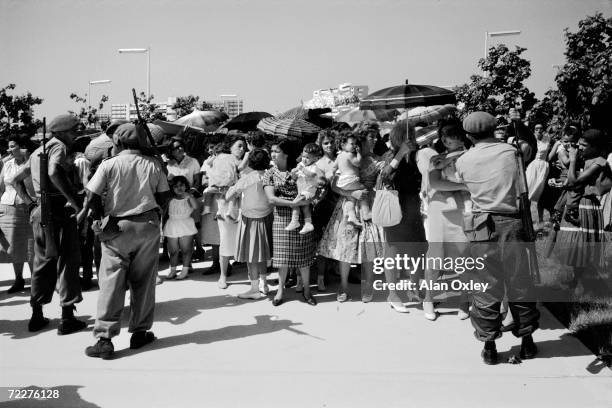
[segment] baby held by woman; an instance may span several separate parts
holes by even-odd
[[[359,171],[362,159],[360,148],[357,144],[357,138],[349,134],[341,137],[341,150],[338,154],[335,164],[338,177],[336,185],[338,189],[348,193],[358,190],[365,189],[365,186],[360,182]],[[361,218],[364,222],[371,219],[371,211],[367,199],[357,200],[348,195],[343,211],[348,223],[358,226],[361,224],[357,216],[356,207],[359,204]]]
[[[292,175],[296,180],[298,190],[298,194],[293,202],[298,202],[304,199],[309,200],[314,197],[318,187],[320,179],[325,177],[323,171],[317,167],[316,162],[322,157],[323,153],[320,147],[314,143],[310,143],[305,145],[301,156],[301,160],[292,171]],[[298,232],[301,234],[306,234],[313,231],[311,205],[307,204],[292,209],[292,217],[290,223],[284,229],[288,231],[294,230],[300,227],[299,218],[301,212],[304,217],[304,227]]]

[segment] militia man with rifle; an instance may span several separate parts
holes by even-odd
[[[151,151],[147,143],[146,124],[130,124],[120,125],[112,136],[118,154],[102,162],[86,187],[88,196],[86,203],[78,218],[83,220],[89,208],[94,211],[94,227],[102,244],[102,256],[98,280],[100,288],[94,334],[98,341],[95,345],[86,348],[85,355],[107,359],[112,358],[115,349],[110,339],[119,334],[121,326],[120,319],[124,305],[125,291],[128,287],[131,291],[129,329],[131,333],[130,348],[137,349],[156,339],[150,330],[154,319],[155,293],[159,254],[160,224],[160,208],[164,206],[169,194],[169,186],[160,161],[144,152]]]
[[[84,322],[76,319],[74,315],[75,304],[83,300],[79,280],[80,254],[78,229],[75,215],[81,210],[76,194],[77,188],[73,184],[69,175],[73,170],[67,159],[69,150],[74,140],[78,135],[77,129],[81,122],[75,115],[66,114],[55,117],[50,123],[48,129],[52,135],[50,140],[46,139],[43,130],[43,144],[32,153],[30,160],[30,170],[38,204],[32,211],[30,220],[33,228],[35,254],[31,282],[31,299],[32,315],[27,328],[33,332],[43,329],[50,321],[43,316],[43,305],[50,303],[57,280],[62,310],[62,317],[57,330],[59,335],[69,334],[83,329],[88,325]]]
[[[522,338],[520,357],[526,359],[535,357],[537,350],[531,335],[539,326],[539,316],[534,297],[534,283],[530,271],[528,256],[531,222],[521,212],[522,206],[529,212],[529,206],[525,207],[520,202],[522,165],[517,160],[517,151],[514,146],[499,142],[494,135],[497,120],[486,112],[475,112],[464,118],[463,127],[475,145],[456,161],[457,174],[470,192],[474,212],[465,216],[464,229],[470,241],[471,257],[483,257],[485,268],[475,273],[473,279],[490,285],[486,292],[474,292],[470,315],[476,338],[484,343],[482,357],[485,364],[496,364],[498,359],[495,340],[501,336],[502,321],[500,307],[505,294],[508,298],[510,311],[515,320],[514,335]]]

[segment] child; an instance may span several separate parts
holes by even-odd
[[[208,180],[210,172],[212,168],[212,164],[214,160],[218,154],[222,153],[223,149],[223,143],[219,143],[215,144],[211,143],[207,145],[207,152],[209,156],[205,159],[201,169],[203,176],[206,181],[202,181],[208,188],[209,182]],[[212,211],[213,201],[215,194],[207,192],[205,188],[202,199],[203,201],[202,215],[210,214]]]
[[[351,134],[347,134],[341,137],[341,149],[336,159],[335,166],[337,169],[336,173],[339,174],[336,185],[338,189],[342,190],[348,193],[357,190],[361,190],[366,187],[360,182],[359,173],[359,168],[362,158],[359,146],[357,146],[357,138]],[[371,219],[371,212],[367,200],[356,200],[349,196],[343,209],[348,222],[357,226],[361,225],[357,218],[355,206],[359,203],[360,207],[362,220],[366,221]]]
[[[557,231],[560,227],[561,219],[565,209],[565,220],[576,226],[581,226],[578,219],[579,209],[579,204],[584,194],[584,188],[580,187],[574,190],[565,190],[562,194],[555,205],[551,219],[554,227]],[[560,179],[553,181],[552,186],[564,186],[567,181],[567,168],[569,165],[569,151],[572,147],[576,148],[578,143],[579,133],[570,128],[565,130],[561,142],[558,154],[559,160],[564,167],[564,171],[562,171]]]
[[[172,185],[173,197],[169,203],[168,210],[169,218],[163,229],[163,234],[167,239],[168,250],[170,255],[170,272],[167,279],[184,279],[189,272],[191,265],[191,260],[193,248],[193,237],[197,232],[193,218],[191,216],[192,212],[197,208],[197,202],[193,196],[187,192],[190,187],[187,179],[183,176],[175,176],[172,180]],[[179,249],[182,253],[183,261],[183,267],[178,276],[176,270],[178,263]]]
[[[209,187],[203,192],[216,195],[218,207],[216,218],[222,220],[227,218],[238,223],[239,211],[239,203],[237,197],[230,200],[225,200],[225,194],[230,186],[234,185],[238,179],[240,162],[231,154],[226,152],[227,145],[223,144],[219,148],[215,148],[216,155],[209,162],[210,169],[207,174]]]
[[[301,161],[292,171],[292,176],[297,180],[298,194],[294,201],[297,202],[303,199],[309,200],[314,197],[317,189],[319,180],[324,177],[324,173],[315,164],[323,154],[321,149],[316,143],[308,143],[304,148],[301,157]],[[293,208],[291,221],[284,229],[290,231],[294,230],[300,227],[299,219],[300,209],[304,216],[304,227],[298,232],[303,235],[313,231],[312,216],[310,203],[302,206]]]

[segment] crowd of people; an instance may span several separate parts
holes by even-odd
[[[437,142],[416,148],[414,127],[396,126],[385,136],[374,123],[351,126],[341,123],[320,132],[316,140],[275,139],[259,132],[231,133],[220,143],[210,143],[204,152],[186,152],[182,137],[168,137],[161,154],[153,149],[142,126],[118,120],[104,126],[104,133],[93,139],[79,135],[80,120],[72,115],[58,115],[48,126],[51,136],[44,146],[35,147],[27,137],[11,136],[0,176],[1,261],[14,264],[15,281],[8,293],[24,291],[23,266],[28,262],[32,273],[30,331],[39,331],[50,323],[43,313],[57,285],[62,313],[58,334],[71,334],[87,326],[74,316],[75,305],[82,300],[82,291],[91,288],[94,264],[98,273],[99,297],[94,333],[99,342],[85,350],[90,357],[112,358],[114,350],[111,338],[118,335],[126,288],[131,290],[130,347],[139,348],[156,339],[152,332],[156,285],[165,279],[158,274],[159,256],[170,259],[166,280],[188,279],[194,260],[205,260],[204,246],[211,246],[212,266],[202,273],[218,275],[218,290],[226,290],[233,265],[245,262],[251,286],[239,298],[257,300],[270,294],[269,272],[278,272],[278,286],[271,299],[274,306],[282,305],[288,288],[294,287],[308,306],[318,305],[312,289],[327,291],[333,277],[338,276],[337,302],[351,300],[350,282],[361,283],[360,301],[367,303],[374,299],[374,259],[408,253],[436,257],[459,257],[470,243],[471,256],[488,255],[478,279],[491,287],[487,292],[461,292],[457,316],[472,320],[476,338],[484,342],[482,357],[486,364],[497,363],[495,341],[506,327],[521,339],[521,358],[533,358],[538,351],[531,335],[538,327],[539,313],[535,304],[533,274],[524,247],[508,244],[528,241],[518,202],[520,175],[517,151],[524,161],[529,198],[538,208],[537,230],[550,230],[548,252],[560,254],[563,263],[575,268],[571,289],[585,291],[593,268],[603,268],[603,245],[606,228],[610,228],[612,157],[606,136],[595,128],[583,132],[573,125],[562,129],[526,124],[512,111],[509,123],[484,112],[473,112],[462,121],[452,118],[439,121]],[[386,295],[389,306],[397,312],[407,313],[406,299],[421,302],[425,319],[437,319],[433,290],[403,292],[391,288]],[[402,220],[394,225],[378,225],[373,218],[375,195],[383,189],[396,190]],[[448,271],[427,267],[417,273],[405,273],[409,279],[435,281]],[[387,284],[402,279],[402,271],[384,269]],[[503,302],[512,323],[503,322]],[[550,222],[544,222],[544,210],[550,213]]]

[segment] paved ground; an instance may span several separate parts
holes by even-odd
[[[479,357],[481,345],[473,339],[470,321],[461,321],[450,311],[435,322],[425,321],[420,310],[412,308],[410,314],[397,314],[381,301],[363,305],[360,301],[337,304],[333,290],[316,296],[320,303],[315,307],[307,306],[289,289],[290,300],[275,309],[269,300],[247,301],[234,297],[246,288],[245,271],[232,275],[233,284],[225,291],[217,289],[214,278],[196,274],[181,282],[169,281],[158,287],[156,316],[153,330],[159,339],[144,349],[133,351],[129,349],[129,335],[125,330],[114,342],[118,358],[108,361],[89,358],[82,353],[85,347],[94,343],[91,332],[98,291],[86,292],[76,314],[91,323],[87,331],[63,337],[56,335],[59,312],[57,295],[44,313],[53,320],[48,330],[33,335],[26,330],[30,310],[26,293],[7,295],[4,290],[12,283],[12,271],[8,265],[0,265],[0,387],[55,387],[61,396],[58,400],[8,400],[8,389],[0,389],[0,406],[17,407],[322,407],[444,407],[610,407],[612,399],[612,372],[595,364],[594,356],[564,329],[546,310],[542,310],[542,328],[534,336],[540,349],[539,358],[516,365],[484,366]],[[497,344],[504,360],[512,353],[518,353],[517,340],[505,335]],[[359,286],[353,286],[354,298],[358,298]],[[195,266],[201,268],[209,264],[201,263]]]

